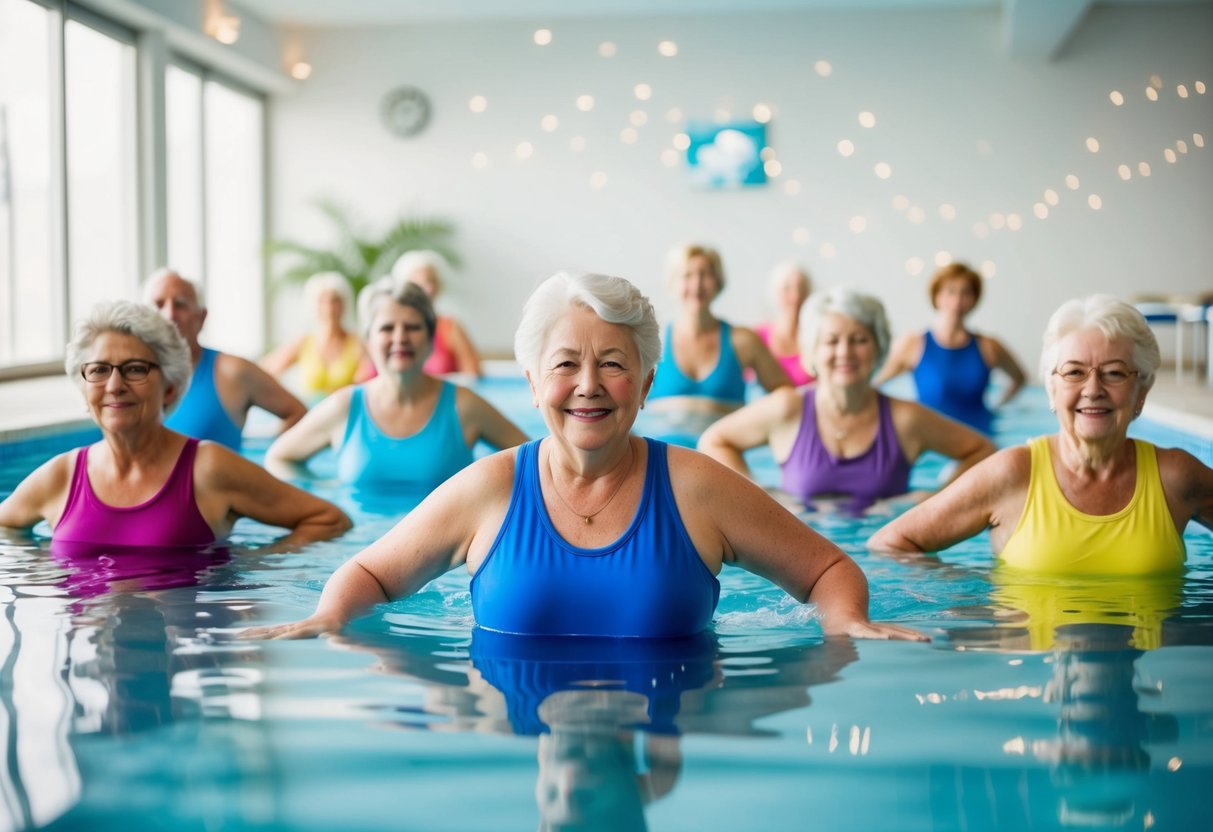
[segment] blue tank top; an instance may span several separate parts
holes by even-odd
[[[238,453],[241,449],[241,430],[232,420],[224,408],[216,390],[214,380],[215,359],[218,354],[215,350],[204,348],[185,396],[164,422],[167,427],[182,434],[202,440],[212,440]]]
[[[744,404],[746,387],[742,368],[732,345],[731,336],[732,326],[726,322],[720,321],[720,351],[717,363],[710,374],[701,380],[696,381],[685,375],[678,367],[673,355],[672,344],[672,327],[667,326],[663,342],[662,353],[648,399],[679,396],[704,397],[732,404]]]
[[[465,441],[455,405],[456,387],[448,382],[443,382],[433,413],[425,425],[415,434],[402,438],[389,437],[376,425],[366,406],[363,386],[353,387],[343,441],[337,451],[337,475],[341,482],[358,486],[384,486],[429,492],[473,461],[473,453]]]
[[[560,635],[658,638],[688,636],[707,628],[719,598],[719,582],[700,558],[680,517],[669,482],[666,444],[646,437],[648,455],[643,492],[633,521],[616,542],[602,548],[582,549],[568,544],[554,528],[544,505],[539,478],[539,439],[518,447],[513,488],[507,515],[486,557],[471,581],[472,608],[479,628],[523,635]]]
[[[923,354],[913,373],[919,401],[923,404],[941,412],[988,435],[992,433],[993,414],[984,404],[984,395],[989,383],[990,370],[981,354],[977,337],[971,336],[968,345],[958,348],[946,348],[938,344],[928,329],[924,337]]]
[[[832,494],[850,496],[852,510],[861,511],[877,500],[907,493],[911,466],[902,449],[894,428],[889,398],[878,393],[879,422],[877,433],[872,445],[859,456],[848,458],[835,457],[824,446],[817,428],[814,387],[805,391],[801,423],[788,458],[782,465],[782,489],[807,503],[814,497]]]

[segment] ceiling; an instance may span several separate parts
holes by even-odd
[[[653,15],[690,15],[792,11],[831,11],[925,9],[1005,9],[1008,15],[1018,14],[1019,10],[1045,6],[1049,11],[1071,16],[1079,14],[1091,5],[1144,5],[1181,2],[1192,4],[1209,3],[1213,0],[340,0],[226,0],[226,5],[239,7],[271,24],[319,27],[361,27],[435,21],[556,18]]]

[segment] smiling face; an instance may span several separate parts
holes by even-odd
[[[1105,371],[1101,380],[1099,372],[1088,372],[1081,383],[1068,383],[1055,373],[1048,376],[1047,387],[1051,405],[1055,410],[1061,430],[1076,440],[1087,442],[1125,438],[1129,425],[1144,404],[1147,392],[1137,375],[1131,375],[1127,383],[1116,385],[1107,384],[1108,370],[1116,370],[1131,373],[1137,369],[1132,362],[1132,342],[1123,338],[1108,339],[1097,329],[1081,329],[1070,333],[1058,342],[1056,369],[1079,370],[1096,367]]]
[[[150,427],[162,421],[164,408],[174,400],[175,389],[166,385],[162,372],[154,367],[144,380],[137,382],[126,381],[117,369],[112,370],[104,383],[89,383],[78,377],[78,382],[93,419],[106,432],[119,432]],[[85,363],[97,361],[110,363],[116,367],[126,361],[139,360],[156,363],[155,353],[149,346],[136,337],[122,333],[107,331],[98,336],[84,359]]]
[[[629,327],[604,321],[589,309],[574,305],[549,331],[541,351],[537,369],[526,371],[534,398],[552,435],[584,450],[593,450],[628,434],[652,382],[652,371],[647,378],[641,378],[640,357]]]
[[[818,377],[818,383],[840,387],[869,383],[874,370],[878,351],[877,339],[866,326],[851,317],[838,313],[831,313],[822,320],[812,358]]]
[[[397,374],[420,368],[432,351],[432,341],[428,333],[422,313],[413,307],[398,303],[385,297],[377,300],[369,332],[368,347],[377,370],[381,373]]]
[[[714,270],[712,262],[706,256],[696,255],[687,259],[685,266],[680,274],[674,275],[673,286],[675,295],[682,304],[698,307],[708,307],[721,290],[720,281]]]

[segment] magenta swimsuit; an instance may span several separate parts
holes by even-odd
[[[215,542],[215,534],[200,513],[194,497],[193,472],[198,440],[192,438],[187,440],[164,486],[150,500],[136,506],[118,507],[105,504],[95,494],[88,479],[87,466],[88,447],[79,448],[66,506],[52,536],[52,542],[85,543],[112,546],[152,547],[205,546]]]

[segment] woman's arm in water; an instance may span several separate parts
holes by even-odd
[[[485,551],[503,521],[512,486],[515,452],[507,451],[477,461],[442,484],[383,536],[353,556],[332,575],[326,583],[315,611],[308,618],[292,623],[251,629],[242,634],[243,638],[303,639],[338,631],[350,621],[367,613],[376,605],[406,597],[434,579],[467,561],[468,551],[478,542]]]
[[[718,573],[721,563],[732,563],[773,581],[799,602],[815,603],[825,634],[879,639],[928,640],[923,634],[902,626],[871,622],[868,617],[868,584],[861,570],[841,549],[803,523],[752,482],[698,453],[671,446],[668,451],[671,483],[681,517],[701,556],[712,571]]]

